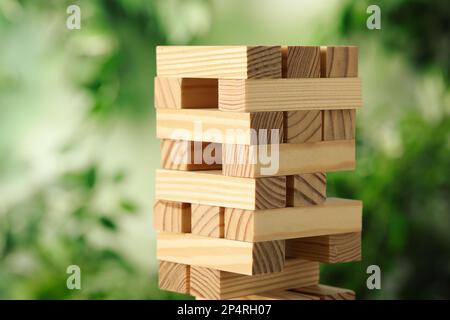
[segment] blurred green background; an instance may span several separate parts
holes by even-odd
[[[153,104],[153,78],[155,74],[155,46],[169,44],[350,44],[360,46],[360,75],[363,80],[364,107],[359,111],[357,120],[358,162],[356,171],[329,175],[328,195],[364,200],[363,260],[359,263],[323,266],[321,282],[354,289],[360,299],[450,298],[450,92],[449,88],[450,50],[450,2],[446,0],[428,1],[307,0],[303,1],[273,0],[184,0],[143,1],[139,0],[104,0],[64,1],[0,0],[0,299],[93,298],[156,299],[186,297],[159,291],[157,286],[154,232],[151,227],[154,173],[159,164],[159,144],[156,138]],[[66,7],[76,3],[81,7],[82,30],[67,30],[66,25]],[[382,272],[382,289],[370,291],[366,286],[366,267],[373,264],[379,265]],[[382,30],[366,29],[368,4],[379,4],[382,15]],[[66,268],[73,264],[79,265],[82,273],[82,290],[68,290]]]

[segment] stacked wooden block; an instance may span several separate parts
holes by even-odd
[[[201,299],[354,299],[353,291],[319,284],[319,264],[358,261],[361,255],[362,202],[326,197],[326,172],[352,170],[355,166],[355,112],[362,104],[360,81],[357,77],[357,47],[279,46],[163,46],[157,48],[157,76],[155,80],[155,97],[157,137],[162,139],[161,154],[163,169],[157,170],[154,215],[154,226],[157,232],[157,258],[159,262],[159,284],[161,289],[192,295]],[[269,170],[268,158],[277,166],[276,170]]]

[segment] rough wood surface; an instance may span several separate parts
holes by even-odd
[[[285,239],[291,239],[336,234],[355,232],[360,232],[362,227],[362,202],[355,200],[328,198],[323,204],[299,207],[293,207],[277,209],[250,211],[232,208],[225,208],[225,238],[229,239],[252,242]]]
[[[153,213],[153,223],[155,231],[166,232],[170,232],[187,233],[191,232],[191,208],[189,203],[176,202],[170,201],[157,200],[155,203]]]
[[[176,109],[187,108],[218,108],[218,79],[187,78],[161,77],[155,77],[154,88],[155,91],[154,96],[155,108],[172,108]]]
[[[314,262],[307,261],[299,259],[286,260],[283,272],[281,272],[251,276],[241,275],[233,273],[220,271],[209,268],[199,267],[195,266],[191,267],[191,295],[208,299],[228,299],[245,296],[267,291],[280,290],[296,287],[303,287],[318,284],[319,278],[319,264]]]
[[[319,284],[320,285],[309,286],[295,289],[291,289],[291,291],[314,296],[322,300],[355,300],[355,292],[349,289],[340,288],[336,287]]]
[[[204,205],[196,204],[191,204],[191,219],[192,233],[194,234],[206,236],[210,237],[223,238],[224,236],[224,208],[222,207]]]
[[[270,171],[270,176],[280,176],[319,172],[345,171],[354,169],[356,153],[354,140],[336,140],[332,141],[311,142],[296,144],[281,144],[277,146],[233,145],[224,145],[222,149],[222,171],[224,175],[240,177],[260,177],[267,175],[262,168],[270,168],[271,163],[263,163],[258,155],[261,153],[260,148],[265,148],[262,152],[270,157],[274,164],[277,158],[274,154],[272,157],[271,147],[278,147],[278,169],[274,172]]]
[[[156,51],[157,55],[157,76],[185,77],[206,78],[231,78],[235,79],[258,78],[281,78],[281,46],[158,46]]]
[[[159,281],[159,288],[162,290],[171,291],[183,294],[190,294],[190,265],[181,264],[165,261],[159,261],[159,271],[158,275]]]
[[[326,175],[323,173],[307,173],[305,174],[289,176],[287,178],[287,206],[295,207],[300,206],[308,205],[321,204],[325,201],[326,197]]]
[[[282,111],[311,110],[337,109],[350,108],[358,108],[362,106],[361,85],[360,79],[356,78],[288,78],[286,79],[249,79],[243,80],[223,79],[219,79],[219,109],[224,111],[243,112]]]
[[[290,257],[295,257],[325,263],[333,263],[357,261],[361,260],[361,235],[360,231],[355,233],[337,234],[331,235],[294,239],[286,240],[286,255]]]
[[[241,274],[250,275],[279,272],[283,269],[285,258],[285,244],[282,240],[253,243],[216,238],[212,238],[190,234],[168,233],[159,233],[157,237],[157,259],[196,266],[201,266]]]
[[[161,167],[165,169],[194,171],[199,170],[218,170],[222,169],[222,147],[219,143],[200,142],[163,139],[161,142]]]
[[[259,209],[286,207],[286,177],[245,178],[226,176],[222,175],[221,171],[182,171],[161,169],[156,171],[155,199],[201,204],[215,206],[237,208],[254,210]]]
[[[332,140],[355,139],[356,119],[356,110],[352,109],[345,109],[341,110],[323,110],[323,139],[328,141]]]
[[[320,78],[320,66],[321,62],[320,58],[321,50],[319,46],[287,46],[287,63],[286,78]]]
[[[289,111],[285,113],[284,118],[284,122],[285,142],[289,143],[318,142],[322,140],[322,111]]]
[[[274,143],[271,138],[271,129],[276,129],[279,133],[279,142],[281,143],[283,139],[283,112],[278,112],[256,113],[222,112],[216,109],[183,109],[179,110],[169,109],[157,109],[156,113],[157,123],[157,137],[161,139],[182,140],[212,142],[234,144],[258,144],[258,134],[262,134],[260,129],[267,129],[267,135],[263,135],[265,143]]]

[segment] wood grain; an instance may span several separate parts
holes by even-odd
[[[161,167],[165,169],[182,170],[192,171],[201,170],[218,170],[222,169],[222,146],[216,143],[200,142],[163,139],[161,142]],[[209,157],[206,160],[205,156]]]
[[[240,274],[251,275],[278,272],[283,270],[285,258],[285,244],[282,240],[253,243],[201,236],[191,234],[169,233],[159,233],[157,237],[157,259],[196,266],[201,266]]]
[[[192,234],[202,235],[210,237],[223,238],[224,236],[224,208],[222,207],[204,205],[196,204],[191,204],[191,218]]]
[[[318,284],[320,285],[316,285],[299,288],[291,289],[291,291],[313,296],[318,298],[321,300],[355,300],[355,292],[349,289],[340,288],[326,285]]]
[[[271,137],[271,129],[276,129],[279,133],[279,142],[281,143],[283,139],[283,112],[278,112],[258,113],[222,112],[216,109],[183,109],[179,110],[169,109],[157,109],[156,113],[157,123],[157,138],[162,139],[181,140],[210,142],[234,144],[258,144],[258,134],[262,134],[260,129],[267,129],[267,135],[263,135],[265,143],[273,143]]]
[[[262,169],[271,167],[271,163],[263,163],[258,155],[261,152],[265,155],[267,150],[267,154],[273,163],[278,163],[278,168],[275,172],[271,172],[270,175],[277,176],[293,175],[307,173],[340,171],[353,170],[355,167],[355,161],[356,153],[354,140],[336,140],[332,141],[312,142],[296,144],[280,144],[276,146],[234,145],[223,145],[222,152],[222,171],[224,175],[240,177],[262,177],[266,175]],[[271,147],[278,148],[278,162],[276,156],[271,151]]]
[[[329,141],[334,140],[353,139],[355,138],[356,120],[356,110],[352,109],[345,109],[341,110],[323,110],[323,139]]]
[[[176,109],[189,108],[218,108],[218,79],[187,78],[161,77],[155,77],[154,86],[155,91],[154,96],[155,108],[172,108]]]
[[[161,169],[156,171],[156,177],[155,198],[162,200],[195,203],[214,206],[247,209],[252,210],[270,208],[278,208],[286,206],[286,177],[268,177],[255,179],[225,176],[221,174],[221,171],[182,171]]]
[[[322,140],[322,111],[289,111],[285,112],[284,121],[285,143],[291,143],[317,142]]]
[[[300,206],[308,205],[321,204],[325,201],[326,197],[326,175],[323,173],[307,173],[305,174],[289,176],[287,178],[287,206],[295,207]]]
[[[333,263],[357,261],[361,260],[361,235],[360,231],[355,233],[338,234],[314,237],[286,240],[286,256],[301,258],[308,260],[316,261],[324,263]]]
[[[361,87],[361,81],[357,78],[288,78],[286,79],[246,79],[242,80],[230,79],[219,79],[219,109],[223,111],[244,112],[285,111],[308,110],[340,109],[345,108],[358,108],[362,106]]]
[[[183,294],[190,294],[190,265],[181,264],[165,261],[159,261],[159,270],[158,274],[159,282],[159,289],[163,290],[175,292]]]
[[[286,74],[287,78],[320,78],[320,71],[321,59],[320,61],[321,50],[319,46],[287,46],[287,69]]]
[[[191,232],[191,207],[189,203],[176,202],[170,201],[157,200],[155,203],[153,213],[153,226],[156,231],[165,232],[170,232],[187,233]]]
[[[177,77],[239,79],[254,78],[281,78],[281,46],[158,46],[156,50],[157,58],[157,76]]]
[[[360,232],[362,228],[362,202],[355,200],[328,198],[323,204],[307,206],[265,210],[245,210],[230,208],[225,208],[225,238],[230,239],[251,242],[286,239],[290,239],[355,232]]]
[[[191,267],[191,295],[208,299],[228,299],[270,291],[288,289],[288,288],[309,286],[317,284],[319,279],[319,264],[299,259],[286,260],[283,272],[249,276],[216,270],[209,268],[195,266]]]

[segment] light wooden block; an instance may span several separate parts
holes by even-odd
[[[190,267],[189,265],[174,263],[166,261],[159,261],[159,288],[162,290],[171,291],[183,294],[190,294]]]
[[[289,143],[318,142],[322,140],[322,111],[291,111],[285,112],[284,121],[285,142]]]
[[[154,96],[155,100],[155,108],[172,108],[176,109],[187,108],[218,108],[218,79],[187,78],[161,77],[155,77],[154,88],[155,92]]]
[[[266,148],[262,151],[265,155],[268,149],[268,155],[275,164],[277,158],[274,154],[272,157],[271,147],[278,149],[278,168],[275,172],[270,171],[270,176],[281,176],[301,174],[306,173],[339,171],[353,170],[355,167],[355,161],[356,153],[354,140],[336,140],[332,141],[311,142],[296,144],[280,144],[276,146],[234,145],[223,145],[222,154],[222,171],[224,175],[240,177],[262,177],[267,175],[263,169],[270,167],[270,164],[264,163],[258,155],[261,152],[260,148]]]
[[[286,260],[284,268],[282,272],[249,276],[216,270],[209,268],[195,266],[191,267],[191,295],[208,299],[228,299],[270,291],[287,289],[293,287],[298,287],[309,286],[317,284],[319,280],[319,264],[314,262],[307,261],[299,259]]]
[[[157,259],[196,266],[200,266],[247,275],[251,275],[278,272],[283,270],[285,256],[284,241],[270,241],[253,243],[201,236],[190,234],[168,233],[159,233],[157,236]]]
[[[201,204],[206,205],[246,209],[252,210],[270,208],[280,208],[286,206],[286,177],[245,178],[226,176],[222,175],[221,171],[182,171],[161,169],[156,171],[155,199]]]
[[[333,263],[357,261],[361,260],[361,235],[360,231],[355,233],[337,234],[331,235],[294,239],[286,240],[286,256],[301,258],[308,260],[316,261],[324,263]]]
[[[306,110],[326,110],[349,108],[358,108],[362,106],[361,85],[360,79],[356,78],[288,78],[286,79],[245,79],[241,80],[229,79],[219,79],[219,109],[223,111],[242,112],[289,111]]]
[[[277,112],[251,113],[229,112],[222,112],[216,109],[183,109],[179,110],[169,109],[156,109],[157,127],[157,138],[162,139],[181,140],[210,142],[234,144],[258,144],[258,134],[262,134],[260,130],[266,129],[267,135],[262,135],[267,143],[282,142],[284,133],[283,130],[283,112]],[[278,141],[271,139],[271,129],[278,130]]]
[[[235,79],[258,78],[281,78],[281,46],[158,46],[156,51],[157,57],[157,75],[171,77],[212,78],[230,78]]]
[[[173,140],[163,139],[161,142],[161,167],[165,169],[194,171],[199,170],[218,170],[222,169],[222,146],[216,143],[200,142],[177,140]]]
[[[316,296],[285,290],[281,291],[275,291],[262,293],[234,298],[229,300],[321,300]]]
[[[155,203],[153,213],[153,223],[155,231],[166,232],[170,232],[187,233],[191,232],[191,205],[187,203],[168,201],[158,200]]]
[[[321,48],[318,46],[287,46],[287,53],[286,78],[320,78],[321,52]]]
[[[323,110],[323,139],[328,141],[332,140],[355,139],[356,119],[356,110],[352,109],[345,109],[341,110]]]
[[[360,232],[362,228],[362,202],[355,200],[328,198],[323,204],[299,207],[291,207],[287,208],[253,211],[228,208],[225,209],[225,238],[229,239],[252,242],[285,239],[291,239],[336,234],[355,232]]]
[[[191,219],[192,233],[194,234],[206,236],[210,237],[223,238],[224,236],[224,208],[222,207],[204,205],[196,204],[191,204]]]
[[[340,288],[336,287],[319,284],[319,285],[310,286],[306,287],[291,289],[291,291],[313,296],[318,298],[321,300],[355,300],[355,292],[349,289]]]
[[[325,201],[326,197],[326,175],[323,173],[307,173],[305,174],[289,176],[287,178],[287,206],[293,207],[309,205],[321,204]]]

